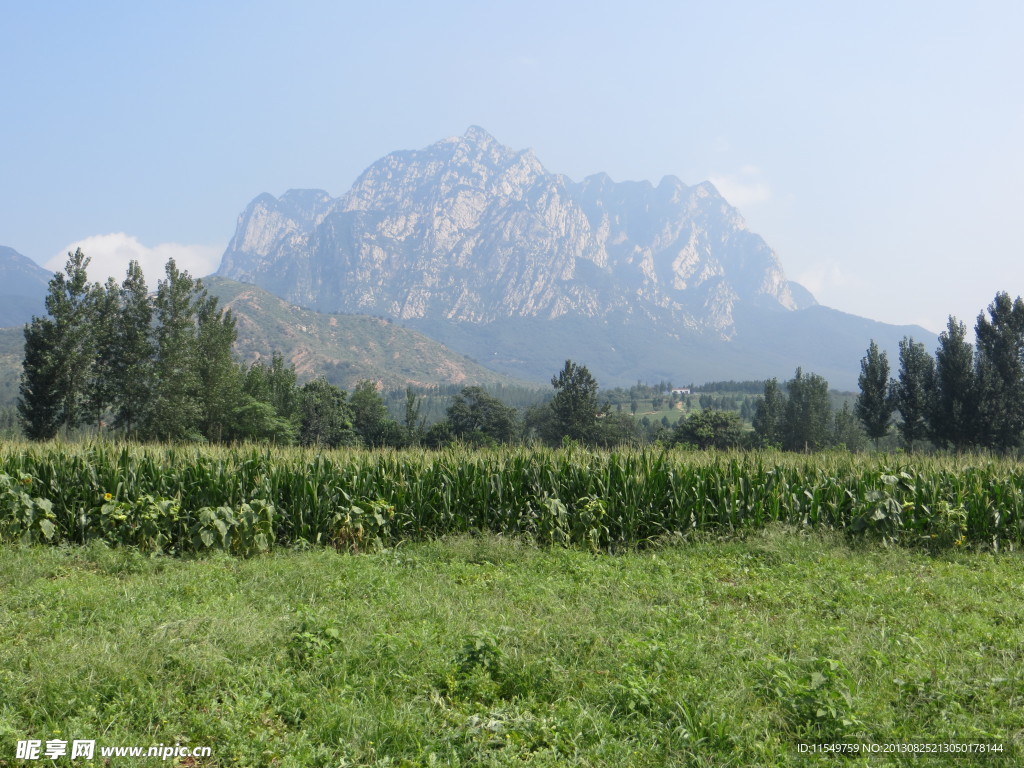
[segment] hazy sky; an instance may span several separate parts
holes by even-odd
[[[0,242],[53,267],[77,243],[120,278],[128,257],[141,257],[151,278],[170,254],[200,275],[214,270],[242,209],[257,193],[315,186],[340,196],[368,165],[391,150],[422,147],[478,123],[512,148],[533,147],[544,166],[577,180],[603,170],[619,181],[677,176],[690,185],[710,178],[776,251],[789,277],[803,283],[827,306],[889,322],[917,323],[938,332],[951,312],[971,323],[999,290],[1024,294],[1024,2],[618,2],[259,2],[32,2],[0,0],[3,76],[0,80]]]

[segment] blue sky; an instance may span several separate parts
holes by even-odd
[[[712,180],[776,251],[789,277],[807,284],[823,304],[877,319],[941,329],[951,312],[969,323],[999,290],[1024,294],[1024,4],[1017,2],[632,2],[320,2],[0,2],[4,77],[0,78],[0,242],[42,263],[59,264],[67,249],[80,242],[103,269],[120,276],[128,257],[142,257],[151,278],[169,254],[201,274],[214,268],[242,209],[257,193],[315,186],[340,196],[366,166],[393,149],[418,148],[477,124],[514,149],[532,147],[548,169],[577,179],[602,170],[618,180],[679,176],[686,184]]]

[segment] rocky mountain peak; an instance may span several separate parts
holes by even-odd
[[[783,312],[795,309],[798,303],[774,253],[708,181],[689,187],[675,176],[665,176],[656,186],[648,181],[615,181],[601,172],[578,182],[547,171],[531,150],[511,150],[479,126],[470,126],[462,136],[446,138],[422,149],[392,152],[369,166],[343,196],[333,199],[320,190],[291,190],[278,199],[262,194],[243,213],[218,275],[255,283],[294,303],[319,310],[379,314],[415,323],[429,332],[465,324],[494,324],[516,319],[554,320],[559,318],[641,323],[671,337],[696,334],[724,340],[735,337],[737,307],[754,306]]]

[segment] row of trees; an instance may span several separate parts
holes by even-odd
[[[523,414],[489,394],[482,387],[466,387],[455,397],[444,420],[434,425],[425,433],[426,445],[437,446],[456,440],[477,445],[539,440],[550,445],[559,445],[566,441],[589,445],[611,446],[638,440],[637,423],[628,415],[612,412],[610,403],[599,399],[597,382],[586,367],[567,359],[562,370],[550,380],[555,394],[549,402],[528,407]]]
[[[154,295],[150,295],[140,265],[132,261],[123,282],[89,283],[87,276],[88,259],[79,248],[50,283],[45,317],[35,317],[25,329],[25,352],[18,410],[24,435],[37,441],[83,429],[116,433],[138,440],[229,442],[247,440],[271,441],[279,444],[401,446],[423,443],[438,446],[457,440],[475,443],[506,443],[537,438],[555,445],[567,439],[586,444],[611,445],[636,438],[636,423],[626,415],[610,413],[609,405],[598,401],[598,385],[586,367],[567,361],[564,369],[551,380],[556,393],[550,402],[528,408],[524,415],[476,386],[457,393],[443,421],[426,430],[420,414],[422,399],[407,389],[402,423],[392,418],[374,382],[362,381],[350,394],[320,378],[299,386],[296,371],[276,353],[270,361],[241,366],[231,357],[238,330],[231,310],[221,310],[199,281],[169,261]]]
[[[555,392],[550,401],[517,411],[480,387],[466,387],[456,394],[442,421],[426,429],[421,415],[422,399],[407,389],[402,423],[392,418],[374,382],[362,381],[350,394],[320,378],[299,386],[296,371],[279,356],[247,367],[235,363],[231,352],[238,333],[232,312],[221,310],[200,283],[170,261],[154,295],[150,295],[140,266],[132,261],[123,282],[90,283],[87,278],[88,258],[78,249],[51,282],[46,302],[48,316],[34,318],[25,329],[25,355],[18,410],[25,436],[36,440],[82,429],[116,433],[138,440],[229,442],[251,440],[300,445],[441,446],[454,441],[482,444],[540,441],[556,446],[567,440],[588,445],[608,446],[653,439],[721,449],[751,442],[736,413],[708,408],[673,426],[666,422],[646,428],[599,396],[597,382],[587,368],[570,360],[550,381]],[[789,385],[789,405],[773,379],[754,419],[759,442],[797,448],[818,448],[826,441],[814,431],[828,416],[827,384],[818,377],[804,377],[799,370]],[[813,418],[796,414],[813,413],[820,402],[827,415]]]
[[[1024,301],[1001,292],[977,319],[973,347],[966,339],[966,326],[951,316],[933,358],[922,344],[906,337],[899,346],[899,371],[896,379],[891,378],[888,357],[873,340],[861,362],[860,391],[855,409],[869,436],[877,442],[889,433],[894,422],[908,450],[927,440],[937,447],[958,450],[982,448],[1005,452],[1020,446],[1024,440]]]
[[[27,437],[43,440],[88,423],[100,430],[111,424],[131,436],[156,439],[183,439],[195,433],[218,434],[226,421],[225,385],[228,371],[234,368],[230,350],[235,337],[234,318],[218,309],[216,299],[207,296],[200,284],[170,261],[154,297],[150,299],[142,269],[133,261],[121,286],[112,278],[104,285],[88,282],[86,270],[89,262],[80,249],[70,256],[64,270],[51,280],[46,301],[47,317],[35,317],[25,329],[25,353],[18,408]]]
[[[416,398],[410,394],[411,414],[403,427],[391,419],[373,382],[361,382],[351,395],[320,378],[299,387],[295,370],[276,354],[269,363],[257,362],[247,368],[235,362],[231,352],[238,333],[232,312],[219,309],[216,298],[208,295],[201,283],[169,261],[154,295],[150,296],[140,265],[131,262],[124,282],[89,283],[87,276],[88,259],[79,248],[50,283],[46,304],[48,317],[36,317],[25,327],[25,353],[18,411],[25,436],[39,441],[82,428],[116,432],[136,440],[213,441],[268,440],[283,444],[359,445],[403,445],[416,429]]]
[[[152,296],[137,262],[130,263],[124,282],[89,283],[86,273],[89,259],[78,249],[50,283],[45,317],[35,317],[25,329],[25,356],[17,414],[27,437],[40,440],[84,428],[142,440],[226,442],[252,439],[302,445],[439,446],[455,441],[482,444],[540,441],[556,446],[567,440],[589,445],[607,446],[653,439],[705,448],[773,445],[788,450],[811,451],[841,444],[857,450],[869,435],[878,444],[895,423],[908,448],[927,440],[940,447],[1009,450],[1024,442],[1024,302],[1002,293],[976,321],[976,347],[966,341],[966,327],[951,317],[934,358],[913,338],[901,341],[899,376],[890,379],[888,358],[873,341],[861,363],[860,391],[855,407],[833,411],[827,380],[800,370],[785,384],[769,380],[756,404],[699,395],[702,410],[676,422],[642,425],[598,392],[597,382],[586,367],[570,361],[550,380],[555,393],[550,401],[517,410],[480,387],[467,387],[455,394],[443,420],[426,429],[421,397],[407,389],[399,420],[392,417],[374,382],[362,381],[350,394],[320,378],[299,386],[296,371],[279,356],[244,367],[231,356],[237,334],[235,320],[197,281],[170,261]],[[648,388],[652,397],[664,398],[670,383]],[[621,401],[638,393],[632,389],[616,391]],[[754,432],[747,432],[740,417],[750,415]],[[742,404],[745,415],[725,407]]]
[[[798,367],[794,377],[782,386],[774,378],[765,382],[763,396],[756,406],[752,421],[756,445],[773,446],[792,451],[815,451],[831,447],[845,447],[852,450],[858,450],[865,442],[864,433],[847,403],[838,411],[833,411],[827,380],[815,373],[806,374]]]

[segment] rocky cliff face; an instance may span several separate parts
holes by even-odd
[[[647,182],[618,182],[601,173],[577,182],[547,171],[531,151],[510,150],[476,126],[460,137],[446,139],[422,150],[394,152],[373,164],[340,199],[318,190],[291,190],[279,198],[261,194],[242,215],[218,274],[255,284],[306,308],[387,316],[419,330],[498,371],[544,383],[569,357],[586,364],[604,386],[663,380],[688,383],[717,379],[791,378],[797,365],[825,376],[836,386],[854,388],[860,360],[872,337],[895,358],[900,337],[909,335],[930,345],[936,337],[922,328],[886,326],[819,306],[805,288],[786,280],[776,255],[709,183],[688,186],[670,176],[655,186]]]
[[[259,285],[295,303],[320,310],[378,314],[409,321],[486,324],[505,319],[624,318],[654,324],[670,334],[695,333],[729,339],[735,332],[735,308],[741,304],[793,311],[798,305],[774,253],[708,182],[690,188],[672,176],[658,184],[613,181],[603,173],[577,183],[546,170],[530,150],[515,151],[500,144],[484,130],[473,126],[461,137],[446,139],[422,150],[391,153],[366,170],[348,193],[335,200],[321,190],[290,190],[279,199],[262,194],[243,212],[218,274]]]

